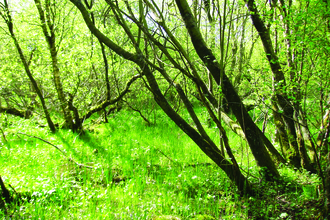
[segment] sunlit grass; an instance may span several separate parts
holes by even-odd
[[[221,170],[172,122],[164,115],[159,112],[156,125],[148,126],[134,112],[122,111],[109,118],[109,123],[94,125],[86,127],[86,135],[80,136],[68,130],[61,130],[52,135],[47,129],[38,128],[29,122],[22,121],[16,122],[6,130],[9,143],[1,145],[0,173],[5,182],[13,187],[19,193],[25,192],[27,198],[25,203],[10,208],[15,218],[68,219],[217,219],[245,219],[255,215],[273,216],[273,212],[281,214],[280,207],[276,205],[276,196],[281,195],[282,186],[272,187],[275,191],[268,194],[273,197],[273,203],[262,198],[243,198],[238,195],[235,187]],[[235,135],[228,132],[232,148],[245,174],[249,173],[249,178],[251,182],[265,192],[266,187],[259,184],[259,174],[254,160],[245,142]],[[315,176],[306,182],[307,173],[298,174],[291,169],[284,166],[279,170],[288,181],[295,181],[297,185],[290,187],[290,193],[285,199],[290,200],[289,195],[299,196],[299,200],[310,199],[315,199],[317,189],[311,183],[319,180]],[[21,132],[42,138],[57,146],[79,163],[94,167],[95,170],[77,166],[55,148],[40,140],[16,133],[19,126]],[[217,144],[219,135],[217,130],[213,124],[207,131]],[[207,123],[206,113],[198,112],[199,116],[203,122]],[[298,184],[303,184],[301,191]]]

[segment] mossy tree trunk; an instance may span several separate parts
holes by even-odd
[[[285,93],[286,81],[282,69],[280,65],[279,60],[274,50],[270,36],[270,30],[266,27],[264,22],[261,18],[259,12],[257,8],[254,0],[245,0],[245,1],[250,12],[251,19],[253,22],[253,24],[258,32],[260,37],[263,44],[264,50],[272,71],[273,73],[275,99],[273,102],[274,105],[278,105],[281,111],[283,112],[281,116],[284,123],[286,127],[287,135],[288,142],[290,147],[285,153],[289,153],[288,158],[292,165],[298,168],[302,167],[301,166],[301,157],[299,153],[299,149],[297,141],[297,137],[295,125],[293,118],[294,118],[294,109],[288,97]],[[286,138],[284,135],[283,137],[285,140]]]
[[[48,45],[50,54],[51,56],[53,72],[53,78],[58,97],[60,102],[60,106],[64,115],[65,125],[74,131],[81,128],[81,124],[80,127],[76,129],[73,119],[72,115],[70,111],[68,101],[65,96],[61,80],[60,71],[58,64],[56,40],[55,26],[54,21],[55,17],[55,13],[51,13],[51,7],[55,7],[55,3],[51,0],[46,0],[43,6],[40,0],[34,0],[35,4],[38,10],[41,23],[42,30]],[[44,5],[45,10],[43,8]]]
[[[251,150],[259,166],[264,168],[264,175],[267,180],[273,180],[280,177],[274,163],[265,147],[261,136],[255,134],[259,134],[259,129],[253,121],[241,100],[223,69],[221,70],[218,62],[212,52],[207,46],[198,28],[197,24],[186,0],[175,0],[190,36],[191,40],[198,55],[210,72],[218,85],[220,85],[220,73],[223,72],[223,81],[221,84],[221,88],[224,95],[228,101],[230,108],[237,119],[241,127],[242,127]]]
[[[328,154],[327,163],[327,167],[324,173],[325,179],[325,187],[324,185],[325,191],[325,216],[324,214],[325,219],[329,219],[330,217],[330,153]]]

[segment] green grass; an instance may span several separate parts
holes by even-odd
[[[109,124],[90,125],[90,121],[86,123],[86,134],[80,137],[68,130],[61,130],[52,135],[47,129],[38,128],[30,121],[14,121],[5,129],[8,143],[0,143],[0,174],[6,184],[10,184],[17,192],[16,197],[23,197],[24,201],[17,199],[16,204],[7,207],[14,219],[246,219],[250,218],[279,219],[286,216],[299,219],[312,218],[317,214],[316,206],[318,177],[302,172],[296,172],[284,166],[280,170],[284,180],[282,185],[260,183],[258,170],[246,144],[233,134],[229,134],[231,146],[243,170],[250,173],[249,179],[260,192],[260,196],[245,198],[238,195],[235,187],[221,170],[173,123],[164,114],[157,113],[157,125],[147,126],[135,112],[122,111],[109,118]],[[16,133],[17,131],[40,137],[59,147],[77,162],[97,168],[91,169],[77,166],[53,147],[40,140]],[[207,131],[216,142],[219,138],[216,128],[213,124]],[[201,110],[197,109],[199,117],[207,124],[206,115]],[[0,216],[5,217],[2,209]]]

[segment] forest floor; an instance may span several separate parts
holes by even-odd
[[[218,167],[174,124],[164,115],[158,113],[153,116],[154,125],[147,126],[136,112],[121,111],[109,117],[109,123],[86,122],[86,133],[80,136],[68,130],[61,130],[52,135],[47,128],[39,127],[33,120],[27,121],[10,118],[8,125],[4,127],[7,143],[2,137],[0,145],[0,175],[14,198],[14,202],[0,209],[0,218],[23,219],[168,219],[196,219],[200,220],[223,219],[320,219],[322,204],[319,191],[320,181],[317,176],[300,170],[294,170],[282,164],[279,170],[283,179],[278,183],[262,183],[256,164],[246,143],[234,134],[229,135],[231,146],[244,174],[258,191],[258,195],[251,197],[239,195],[234,185]],[[219,139],[218,129],[212,124],[207,131],[215,141]],[[207,118],[203,119],[204,113],[199,111],[199,116],[208,124]],[[272,129],[270,124],[268,129]]]

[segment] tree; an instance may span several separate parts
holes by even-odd
[[[29,67],[29,63],[26,59],[15,35],[13,27],[14,27],[13,22],[13,20],[9,10],[9,6],[7,0],[5,0],[3,5],[1,2],[0,7],[1,7],[0,14],[3,19],[6,23],[11,37],[19,54],[21,60],[23,64],[25,71],[31,82],[33,87],[35,90],[42,104],[42,105],[47,121],[49,127],[52,132],[55,132],[55,127],[50,117],[50,114],[46,106],[44,98],[39,88],[37,83],[32,74]]]
[[[35,25],[41,29],[37,30],[34,26],[32,31],[21,28],[17,30],[22,32],[21,38],[27,37],[31,43],[27,47],[31,50],[29,58],[24,56],[24,52],[14,33],[15,27],[12,20],[9,6],[6,1],[2,6],[1,15],[8,27],[8,33],[11,37],[22,61],[23,65],[31,83],[18,83],[18,87],[10,86],[2,91],[2,96],[7,104],[1,106],[0,111],[17,116],[27,118],[31,116],[33,112],[38,110],[38,104],[34,99],[38,95],[41,101],[50,129],[55,132],[55,125],[50,118],[49,108],[57,111],[59,105],[64,119],[64,123],[60,122],[55,123],[61,128],[69,128],[75,131],[82,131],[83,122],[97,112],[105,110],[105,108],[118,102],[127,94],[132,83],[141,77],[136,75],[127,80],[127,84],[121,82],[126,80],[126,78],[120,81],[118,93],[114,92],[110,95],[110,80],[109,74],[105,74],[104,82],[99,78],[98,67],[97,61],[100,57],[104,59],[103,65],[107,71],[109,66],[106,62],[106,53],[102,43],[100,50],[96,49],[92,41],[90,59],[94,63],[89,63],[85,69],[75,66],[83,66],[83,61],[86,56],[84,46],[81,51],[77,50],[75,43],[76,35],[73,29],[76,25],[66,23],[68,18],[74,16],[74,12],[64,2],[50,1],[43,2],[36,0],[34,5],[39,15],[39,23],[37,18]],[[40,33],[44,35],[46,46],[48,46],[48,52],[43,50],[44,46],[39,40]],[[30,13],[35,13],[33,5],[27,5],[27,11]],[[8,65],[3,65],[12,72],[16,71],[15,67]],[[107,93],[105,97],[103,95],[103,83],[106,85]],[[95,92],[95,94],[88,96],[81,94],[89,91]],[[4,77],[3,80],[8,80],[12,82],[17,82],[11,77]],[[22,105],[14,99],[22,101],[26,109],[21,111]],[[20,17],[16,14],[15,18],[24,20],[24,17]],[[77,74],[68,74],[72,71],[77,71]],[[87,68],[90,68],[90,75],[87,74]],[[47,99],[50,107],[46,108]],[[32,37],[27,34],[34,33]],[[76,51],[68,49],[76,48]],[[8,87],[4,81],[4,87]],[[19,80],[26,80],[18,77]],[[85,88],[81,85],[88,85]],[[31,91],[27,91],[31,86]],[[90,40],[86,38],[82,40]],[[20,62],[17,66],[21,66]],[[25,94],[33,94],[28,96]],[[12,105],[16,104],[16,108]],[[32,72],[35,72],[34,77]],[[10,73],[5,73],[6,76]]]
[[[112,50],[122,57],[135,63],[140,69],[147,82],[148,87],[153,94],[156,102],[163,110],[201,149],[205,153],[223,169],[229,177],[235,182],[239,189],[243,192],[245,186],[248,192],[251,190],[245,178],[241,173],[230,150],[229,146],[227,146],[227,152],[231,157],[231,162],[227,161],[221,153],[213,141],[209,138],[192,107],[190,102],[179,83],[171,77],[164,63],[170,62],[180,73],[181,75],[193,81],[200,97],[209,113],[211,117],[222,131],[223,129],[209,103],[216,104],[215,97],[211,95],[197,70],[196,66],[192,62],[185,49],[168,27],[164,15],[155,2],[151,1],[145,1],[147,8],[143,7],[142,1],[139,1],[139,10],[134,10],[130,4],[126,1],[122,4],[118,2],[107,1],[110,8],[118,23],[123,29],[135,50],[135,54],[126,50],[115,43],[101,32],[93,23],[88,11],[81,1],[75,0],[70,0],[80,11],[87,25],[92,33],[102,42]],[[220,67],[211,50],[207,48],[190,8],[186,1],[176,1],[176,4],[184,21],[195,51],[218,85],[220,85],[221,74],[222,75],[221,90],[228,101],[229,105],[245,133],[245,136],[256,159],[260,167],[265,167],[265,175],[266,179],[271,180],[279,177],[278,172],[264,145],[262,137],[256,136],[260,131],[251,118],[228,78]],[[169,85],[175,88],[195,124],[197,131],[192,127],[179,115],[174,110],[169,104],[162,93],[154,75],[153,71],[156,71],[162,75]],[[135,35],[132,30],[132,24],[127,24],[127,18],[134,22],[138,29]],[[151,20],[145,19],[145,14],[149,14],[149,8],[156,17]],[[166,44],[171,44],[175,47],[174,54],[167,49]],[[158,35],[168,37],[160,38],[154,37],[150,31],[155,31],[159,33]],[[172,57],[178,55],[182,57],[178,62]],[[143,50],[140,49],[142,40],[149,43],[145,43]],[[120,7],[125,5],[127,12],[124,12]],[[184,69],[181,63],[186,64]]]
[[[264,178],[268,180],[279,180],[280,175],[275,164],[288,162],[297,168],[317,172],[322,177],[328,166],[329,112],[329,82],[327,74],[329,67],[328,13],[326,4],[314,1],[304,2],[280,1],[263,2],[256,0],[236,1],[187,1],[183,0],[169,1],[140,0],[136,1],[105,1],[71,0],[72,5],[64,1],[48,0],[34,0],[34,4],[12,17],[19,26],[11,26],[12,20],[8,5],[2,4],[1,14],[6,26],[1,33],[7,32],[14,44],[14,49],[4,42],[0,43],[7,53],[17,51],[22,63],[12,61],[3,65],[1,74],[0,111],[26,118],[41,108],[35,100],[36,95],[40,100],[43,113],[47,118],[45,109],[49,109],[60,128],[69,128],[76,132],[82,130],[84,122],[97,112],[104,112],[105,117],[120,102],[139,113],[148,124],[153,123],[147,113],[153,112],[144,103],[156,103],[199,147],[209,157],[223,170],[242,192],[253,194],[253,188],[240,170],[245,168],[236,161],[237,153],[233,151],[224,126],[228,127],[247,142]],[[276,126],[281,153],[276,148],[277,140],[265,125],[273,122]],[[219,140],[211,139],[208,127],[210,123],[216,124]],[[196,102],[210,118],[205,124],[196,109]],[[23,66],[25,70],[24,76],[15,71]],[[38,19],[28,19],[23,17],[24,12]],[[19,22],[28,20],[24,26]],[[319,135],[316,140],[313,134]],[[226,105],[231,111],[226,111]]]
[[[64,117],[66,126],[70,127],[74,131],[80,127],[79,123],[75,128],[73,118],[71,114],[69,104],[64,93],[64,91],[61,80],[60,72],[57,55],[59,46],[56,45],[56,39],[55,20],[57,15],[55,11],[56,7],[55,1],[46,0],[44,5],[45,9],[42,8],[41,0],[34,0],[35,4],[38,10],[40,18],[42,30],[48,45],[50,54],[51,56],[53,72],[53,77],[55,86],[58,96],[60,102],[60,106],[63,112]],[[70,106],[74,109],[74,105]]]

